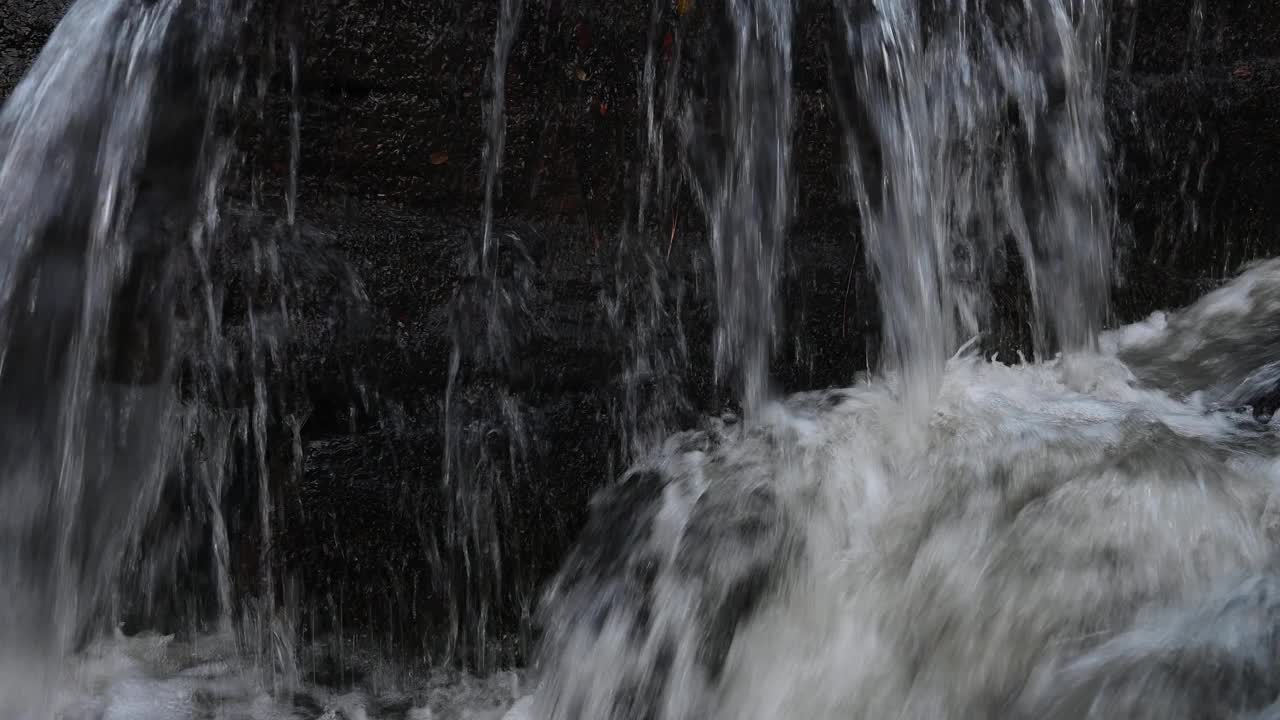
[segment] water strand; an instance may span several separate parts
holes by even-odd
[[[445,440],[442,485],[447,511],[443,539],[447,552],[436,582],[449,597],[447,660],[464,659],[483,669],[491,668],[497,655],[490,632],[495,608],[509,595],[512,573],[502,565],[500,526],[511,510],[507,488],[521,475],[526,453],[526,438],[520,401],[499,383],[518,364],[518,323],[528,292],[528,258],[518,237],[494,233],[494,222],[506,129],[505,100],[508,65],[522,13],[523,0],[500,0],[492,59],[488,69],[490,94],[484,108],[485,130],[483,196],[480,232],[467,257],[467,273],[453,297],[450,327],[452,344],[443,412]],[[468,392],[472,372],[493,373],[499,380],[498,386]]]
[[[699,147],[705,139],[686,117],[686,146],[693,155],[690,175],[703,177],[697,188],[707,222],[715,271],[717,319],[714,344],[716,378],[733,386],[746,414],[751,417],[771,396],[769,369],[780,318],[777,287],[782,265],[784,236],[792,209],[791,147],[792,112],[791,3],[783,0],[731,0],[726,7],[730,44],[728,65],[718,101],[719,145],[711,155]],[[699,173],[698,164],[708,169]]]
[[[5,357],[0,383],[6,441],[0,449],[3,542],[0,575],[11,609],[0,620],[0,691],[7,717],[41,717],[69,649],[117,617],[149,590],[121,587],[138,563],[161,568],[168,559],[139,543],[159,505],[182,444],[180,411],[170,385],[175,340],[171,278],[164,269],[178,240],[163,230],[171,215],[180,219],[197,205],[186,193],[214,183],[217,166],[202,159],[206,137],[180,131],[216,100],[211,62],[228,40],[222,2],[194,8],[163,0],[145,4],[111,1],[78,3],[69,10],[33,67],[0,112],[0,236],[6,238],[4,270],[0,278],[0,353]],[[166,65],[170,52],[192,22],[204,29],[181,63]],[[156,111],[188,71],[196,80],[185,87],[186,99],[163,114]]]

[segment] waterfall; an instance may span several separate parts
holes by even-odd
[[[717,144],[710,144],[706,129],[694,128],[692,116],[685,117],[686,146],[694,164],[689,174],[701,176],[695,187],[706,217],[715,271],[717,320],[714,343],[715,366],[718,378],[734,387],[746,414],[753,415],[771,396],[769,368],[779,322],[778,289],[785,233],[793,203],[790,158],[792,124],[791,49],[792,4],[783,0],[733,0],[726,5],[730,49],[718,101]]]
[[[993,8],[979,3],[887,1],[837,4],[831,67],[861,238],[877,282],[887,353],[880,373],[850,388],[804,393],[764,403],[745,380],[746,422],[730,416],[671,437],[596,496],[588,524],[543,601],[540,683],[527,710],[535,718],[753,718],[1179,717],[1252,717],[1275,699],[1276,685],[1253,674],[1280,666],[1261,619],[1275,602],[1270,566],[1277,481],[1273,433],[1265,407],[1275,379],[1273,342],[1252,330],[1274,318],[1280,278],[1273,260],[1181,312],[1101,334],[1112,256],[1101,95],[1105,16],[1101,4],[1068,0]],[[785,216],[786,148],[780,101],[768,71],[728,73],[725,153],[710,160],[703,185],[717,264],[718,360],[766,357],[769,289]],[[971,341],[989,321],[987,284],[1008,252],[1020,253],[1032,305],[1038,362],[1007,364],[978,356]],[[784,68],[786,17],[767,16],[767,4],[729,3],[739,34],[731,45],[734,68]]]
[[[892,0],[878,4],[836,3],[843,38],[833,52],[833,86],[849,152],[848,165],[869,265],[874,267],[884,325],[887,364],[903,373],[904,392],[919,414],[925,412],[940,383],[945,362],[963,341],[980,332],[989,315],[988,285],[1009,237],[1022,255],[1035,313],[1035,347],[1040,354],[1079,349],[1093,342],[1107,308],[1111,258],[1101,91],[1105,12],[1096,2],[1054,2],[996,13],[968,0],[945,2],[929,14],[911,0]]]
[[[204,136],[182,133],[198,126],[217,92],[211,63],[228,38],[220,2],[193,9],[169,0],[143,4],[125,0],[86,1],[74,4],[0,114],[0,253],[0,415],[5,429],[0,451],[0,584],[7,601],[0,620],[0,689],[9,717],[41,717],[66,654],[135,598],[117,585],[137,556],[138,544],[182,446],[183,414],[170,385],[175,324],[163,302],[177,291],[165,267],[185,238],[162,230],[171,218],[200,214],[201,185],[216,184],[217,162],[207,156]],[[174,42],[189,42],[184,63],[166,69]],[[183,86],[184,102],[157,113],[161,101],[174,98],[175,85]],[[193,37],[189,23],[198,23],[203,30]]]
[[[531,573],[508,562],[519,495],[532,483],[538,419],[519,386],[538,291],[537,238],[506,229],[500,210],[509,70],[525,5],[499,1],[483,125],[481,218],[449,309],[450,359],[442,415],[441,513],[418,521],[434,587],[446,600],[444,655],[420,678],[345,638],[304,645],[292,568],[272,542],[285,528],[279,502],[298,478],[306,412],[287,379],[295,282],[286,249],[302,237],[303,61],[299,36],[286,43],[288,176],[281,178],[279,224],[230,242],[222,187],[239,168],[236,151],[252,4],[229,0],[79,0],[0,113],[0,596],[0,714],[20,720],[207,717],[768,720],[776,718],[1260,718],[1280,712],[1280,652],[1275,645],[1280,466],[1276,437],[1280,260],[1263,261],[1188,307],[1106,331],[1115,247],[1102,93],[1107,71],[1108,7],[1100,0],[987,1],[832,0],[828,61],[850,209],[850,231],[873,274],[884,342],[883,364],[851,386],[782,395],[769,376],[782,322],[780,286],[798,188],[791,147],[799,96],[792,73],[802,5],[785,0],[653,1],[637,84],[640,161],[614,255],[600,262],[602,323],[618,338],[620,386],[598,416],[613,419],[625,470],[594,497],[585,526],[540,600],[532,666],[501,674],[500,616],[531,614]],[[671,434],[685,399],[681,272],[667,262],[683,188],[703,216],[714,280],[714,377],[742,408]],[[979,353],[996,311],[992,285],[1015,273],[1031,308],[1032,360]],[[660,31],[668,15],[709,17],[718,56],[686,87],[683,37],[672,37],[670,67],[660,69]],[[326,682],[316,667],[338,647],[338,675],[359,664],[362,678]],[[183,622],[176,635],[121,631],[125,616],[152,630]],[[1195,3],[1192,46],[1199,44],[1204,4]],[[197,605],[166,617],[163,602]],[[267,193],[252,177],[253,211]]]

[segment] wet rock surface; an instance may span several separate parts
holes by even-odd
[[[298,267],[291,356],[308,412],[298,437],[303,459],[299,476],[281,480],[277,548],[316,629],[337,623],[411,652],[438,647],[448,624],[449,590],[441,585],[443,408],[449,376],[451,301],[468,279],[466,251],[480,230],[484,104],[497,3],[312,0],[295,8],[291,21],[302,59],[298,91],[301,122],[299,237],[281,240],[284,258]],[[622,394],[626,337],[605,321],[599,298],[612,289],[623,222],[635,192],[642,122],[640,74],[649,42],[655,43],[660,68],[714,54],[716,1],[698,1],[682,16],[666,1],[652,30],[649,3],[601,3],[590,0],[528,0],[513,52],[507,84],[507,141],[496,211],[498,229],[525,242],[534,271],[519,364],[507,374],[468,373],[459,396],[480,406],[494,387],[518,400],[532,443],[523,480],[510,486],[501,552],[510,594],[494,622],[496,640],[519,651],[518,629],[543,583],[586,521],[589,496],[621,471],[623,461],[615,418]],[[1248,261],[1280,250],[1280,5],[1256,0],[1155,3],[1115,3],[1107,97],[1121,256],[1114,291],[1114,322],[1185,304]],[[786,316],[773,374],[787,391],[844,385],[874,361],[878,321],[852,208],[843,191],[845,157],[828,92],[829,3],[800,3],[794,49],[797,120],[794,165],[799,188],[782,292]],[[658,248],[679,323],[659,335],[662,347],[688,347],[680,380],[691,402],[667,419],[681,428],[725,405],[709,369],[714,290],[701,219],[685,187],[675,182],[639,239]],[[279,196],[288,172],[288,63],[275,59],[262,126],[243,135],[248,159],[268,197]],[[65,2],[37,0],[0,7],[0,97],[7,96],[57,21]],[[991,349],[1026,347],[1026,294],[1015,271],[996,286]],[[255,211],[235,211],[229,229],[240,241],[278,230],[282,205],[268,201]],[[690,92],[706,92],[692,72],[680,76]],[[243,201],[250,188],[234,187],[230,194]],[[322,254],[336,264],[306,265]]]

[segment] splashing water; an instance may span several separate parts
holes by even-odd
[[[347,691],[300,685],[289,702],[268,696],[225,647],[210,641],[188,647],[164,638],[109,639],[87,651],[76,682],[60,688],[62,705],[98,717],[186,718],[216,709],[249,717],[731,718],[856,717],[1250,718],[1280,696],[1274,673],[1280,660],[1273,643],[1277,589],[1271,566],[1280,518],[1275,496],[1280,474],[1274,426],[1247,411],[1214,409],[1256,377],[1246,357],[1274,343],[1253,331],[1280,314],[1280,261],[1260,265],[1185,311],[1104,333],[1098,348],[1044,363],[1007,365],[962,353],[948,361],[927,428],[902,425],[901,374],[843,389],[800,394],[766,407],[759,423],[748,426],[727,417],[674,437],[596,500],[589,525],[547,600],[548,637],[532,695],[526,680],[501,674],[484,681],[454,677],[368,681]],[[1222,381],[1192,397],[1164,384],[1183,371]],[[1203,337],[1223,340],[1223,354],[1199,351]]]
[[[1161,387],[1168,370],[1218,371],[1226,388],[1249,382],[1252,369],[1209,351],[1188,359],[1168,352],[1220,332],[1259,352],[1271,341],[1248,331],[1279,311],[1280,265],[1271,262],[1167,322],[1157,318],[1104,337],[1104,351],[1069,354],[1051,363],[1007,365],[963,354],[948,361],[927,427],[901,425],[904,375],[894,375],[849,389],[801,394],[773,405],[759,426],[717,420],[703,430],[678,435],[596,500],[589,526],[547,599],[548,634],[535,716],[555,718],[1002,717],[1247,717],[1280,694],[1268,672],[1280,659],[1271,643],[1275,581],[1268,574],[1273,553],[1277,472],[1274,429],[1245,410],[1211,411],[1211,396],[1180,400]]]
[[[536,718],[645,718],[1252,717],[1276,700],[1273,555],[1277,466],[1268,404],[1275,393],[1274,347],[1263,327],[1275,318],[1280,265],[1264,264],[1167,322],[1161,316],[1096,339],[1106,303],[1110,256],[1100,92],[1104,7],[1090,2],[1028,4],[1005,19],[1015,36],[964,3],[945,3],[927,17],[916,3],[837,4],[845,46],[833,54],[834,88],[847,132],[855,197],[886,320],[887,367],[882,377],[845,390],[807,393],[756,407],[752,423],[727,417],[674,437],[595,500],[587,528],[546,597]],[[1037,317],[1036,347],[1065,353],[1051,361],[1006,365],[957,348],[960,329],[981,330],[984,283],[1007,235],[1022,255]],[[734,117],[742,133],[775,116],[765,102]],[[720,185],[748,196],[779,181]],[[723,324],[738,286],[719,287]],[[756,8],[734,5],[748,29]],[[754,248],[750,231],[726,237]]]
[[[729,1],[730,60],[720,98],[722,152],[686,160],[707,216],[717,277],[717,371],[736,380],[745,420],[727,415],[670,438],[642,458],[594,501],[589,523],[542,603],[543,642],[534,675],[407,677],[371,652],[338,659],[298,643],[275,614],[280,567],[262,553],[255,627],[233,634],[228,528],[219,508],[237,447],[263,484],[253,508],[264,542],[271,523],[267,413],[283,413],[267,381],[290,313],[280,293],[247,312],[250,397],[193,408],[169,389],[181,321],[123,314],[124,299],[153,298],[164,281],[135,279],[151,247],[139,240],[140,207],[183,205],[205,311],[195,363],[209,394],[230,353],[207,264],[226,149],[210,131],[177,161],[149,151],[167,136],[155,109],[167,88],[158,59],[184,36],[180,3],[82,2],[75,6],[0,116],[0,234],[5,240],[0,282],[0,562],[0,710],[14,718],[506,718],[1135,718],[1255,718],[1280,714],[1275,543],[1280,540],[1276,427],[1280,261],[1263,262],[1187,309],[1101,334],[1111,253],[1100,93],[1105,8],[1093,0],[1029,3],[993,21],[978,4],[838,3],[832,90],[841,109],[862,236],[879,284],[889,361],[881,374],[849,388],[774,398],[768,391],[779,261],[790,210],[791,3],[770,0]],[[460,645],[485,667],[489,613],[509,597],[499,557],[498,523],[528,439],[518,398],[500,387],[467,397],[458,379],[463,363],[500,372],[515,359],[532,264],[523,241],[492,229],[503,133],[502,79],[519,16],[519,0],[503,0],[495,46],[483,217],[468,284],[456,298],[445,477],[453,495],[448,528]],[[204,498],[214,557],[218,632],[188,638],[103,632],[128,602],[121,580],[151,572],[156,583],[172,577],[136,549],[183,453],[197,455],[183,481]],[[986,282],[1008,238],[1022,256],[1036,319],[1037,363],[979,358],[960,338],[983,329]],[[203,30],[190,73],[204,78],[236,12],[211,3],[193,25]],[[287,232],[297,236],[298,109],[291,112]],[[196,168],[185,204],[159,190],[174,167]],[[238,90],[238,81],[198,92],[197,115]],[[254,246],[268,282],[281,272],[276,248]],[[647,137],[656,144],[651,57],[646,67]],[[331,664],[361,680],[307,683]],[[687,148],[704,146],[689,114],[684,117]],[[289,70],[296,95],[299,59],[291,48]],[[633,232],[644,232],[646,197]]]

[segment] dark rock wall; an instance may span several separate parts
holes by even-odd
[[[277,546],[314,628],[336,623],[406,649],[440,646],[454,599],[441,517],[442,413],[451,347],[449,303],[466,274],[466,249],[479,231],[482,194],[482,104],[487,95],[497,3],[444,0],[311,0],[294,8],[289,22],[301,50],[300,236],[292,257],[331,256],[348,262],[368,298],[358,313],[334,313],[333,294],[318,293],[295,302],[296,365],[311,410],[301,435],[303,477],[281,481]],[[640,71],[650,40],[660,46],[660,70],[682,61],[681,80],[697,90],[699,55],[714,50],[712,22],[720,3],[696,0],[683,16],[667,1],[651,39],[649,3],[588,0],[527,0],[507,78],[507,138],[496,223],[525,240],[536,269],[528,337],[517,374],[504,377],[467,376],[460,396],[480,398],[495,385],[517,397],[532,440],[526,474],[513,484],[502,519],[502,596],[490,633],[513,639],[536,593],[581,525],[590,494],[616,474],[622,463],[617,424],[626,338],[605,322],[598,298],[611,289],[624,214],[630,211],[639,159]],[[1114,294],[1115,322],[1185,303],[1250,259],[1280,252],[1280,5],[1266,0],[1113,0],[1107,97],[1123,262]],[[874,361],[878,319],[862,263],[854,215],[842,192],[844,156],[828,91],[829,3],[799,2],[795,49],[797,202],[783,290],[786,325],[774,368],[780,387],[790,390],[845,384]],[[666,418],[681,427],[726,401],[710,375],[711,282],[700,216],[677,180],[640,237],[656,246],[671,292],[672,324],[659,337],[674,352],[685,337],[688,358],[677,378],[691,402]],[[263,122],[247,122],[243,140],[267,216],[244,214],[234,233],[266,232],[289,168],[287,63],[275,58]],[[0,94],[6,95],[57,19],[61,1],[0,7]],[[998,288],[993,347],[1025,346],[1026,294],[1014,280]],[[252,193],[238,186],[231,193],[242,205]]]
[[[68,5],[68,0],[23,0],[22,2],[6,3],[0,8],[0,97],[7,97],[41,49]]]

